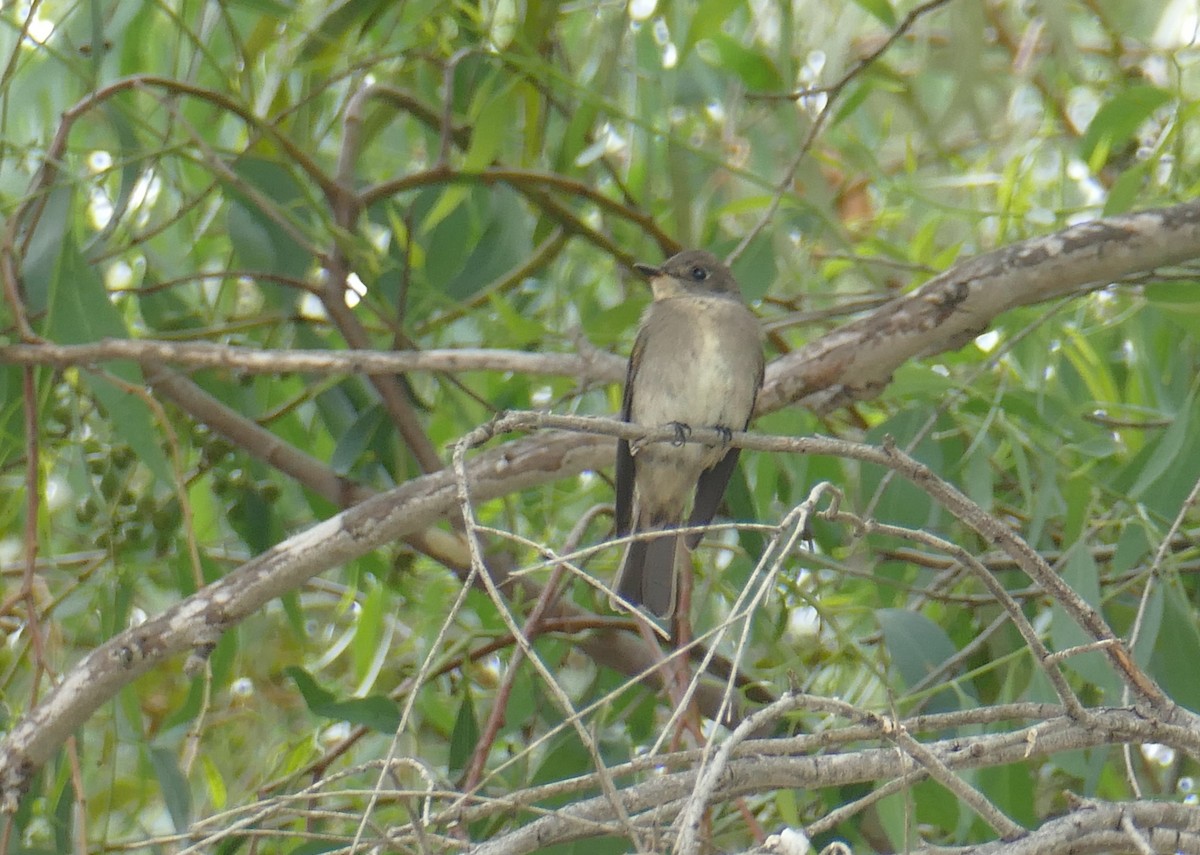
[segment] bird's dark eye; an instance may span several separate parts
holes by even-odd
[[[691,277],[696,281],[702,281],[708,278],[709,273],[707,269],[698,265],[691,268],[690,273]]]

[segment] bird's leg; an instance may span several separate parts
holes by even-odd
[[[671,444],[677,447],[683,446],[692,433],[692,428],[688,424],[677,421],[673,421],[668,424],[675,430],[675,437]]]
[[[733,431],[729,427],[722,425],[717,425],[713,427],[721,436],[723,444],[728,445],[731,440]]]

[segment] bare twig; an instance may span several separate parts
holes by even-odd
[[[144,366],[176,365],[192,369],[213,368],[248,374],[276,374],[294,372],[333,376],[347,374],[383,375],[419,371],[462,373],[472,371],[510,372],[528,375],[576,376],[584,384],[617,381],[624,375],[624,359],[598,351],[585,356],[577,353],[539,353],[493,349],[445,349],[421,351],[336,350],[272,350],[202,342],[175,342],[146,339],[104,339],[89,344],[17,344],[0,346],[0,363],[64,367],[93,365],[116,360],[133,360]]]

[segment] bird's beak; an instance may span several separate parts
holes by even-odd
[[[683,290],[678,280],[666,273],[663,268],[636,262],[633,266],[636,271],[648,278],[654,300],[661,300],[681,295]]]

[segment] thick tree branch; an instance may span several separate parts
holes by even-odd
[[[12,811],[30,776],[96,708],[137,677],[178,653],[191,650],[207,654],[221,634],[273,599],[295,589],[317,573],[422,529],[451,513],[456,501],[453,472],[443,471],[407,483],[371,498],[281,543],[154,618],[109,640],[84,657],[9,733],[0,746],[0,807]],[[548,435],[539,447],[529,446],[525,457],[516,459],[508,447],[479,455],[470,466],[472,491],[481,502],[506,494],[522,481],[527,488],[545,478],[545,470],[575,469],[574,457],[588,444],[562,443]],[[507,469],[511,465],[524,474],[513,480]]]
[[[909,360],[959,348],[987,329],[1007,311],[1200,258],[1200,201],[1175,206],[1097,220],[1017,243],[961,262],[913,291],[770,363],[757,407],[759,415],[797,403],[819,412],[828,412],[853,401],[880,395],[896,369]],[[265,351],[205,344],[144,341],[105,341],[81,346],[27,344],[0,347],[0,362],[66,365],[127,357],[145,365],[166,362],[192,367],[220,367],[257,373],[290,370],[323,373],[386,373],[422,370],[460,371],[485,370],[575,376],[587,381],[618,381],[623,374],[623,359],[599,352],[580,355],[481,350],[380,353]]]
[[[1125,277],[1200,258],[1200,201],[1081,223],[1047,236],[1030,239],[960,262],[916,290],[772,363],[758,405],[759,412],[769,412],[797,402],[820,412],[828,412],[856,400],[873,398],[889,383],[893,372],[908,360],[957,349],[988,329],[1000,314],[1012,309],[1061,297],[1088,287],[1103,287]]]
[[[892,747],[837,751],[819,745],[823,736],[815,734],[789,740],[753,741],[738,745],[709,794],[710,803],[726,803],[737,797],[780,790],[801,790],[901,779],[916,783],[929,773],[905,751]],[[1122,709],[1101,709],[1084,726],[1064,715],[1007,732],[952,737],[925,742],[922,749],[944,768],[956,771],[1005,765],[1098,745],[1162,741],[1173,744],[1180,737],[1194,749],[1200,746],[1200,732],[1167,726]],[[470,850],[471,855],[517,855],[558,843],[621,832],[606,798],[597,797],[577,802],[501,836],[494,837]],[[683,770],[648,777],[621,790],[625,807],[644,826],[668,831],[706,772],[692,759]],[[776,706],[804,708],[814,713],[835,702],[800,695],[782,698]],[[495,805],[466,810],[469,819],[480,819],[496,810]],[[883,719],[874,721],[874,739],[890,742]],[[1017,843],[1034,842],[1045,827],[1027,832]],[[1187,823],[1200,822],[1200,809],[1189,805]],[[514,794],[516,808],[534,801],[525,794]],[[619,779],[629,772],[617,767],[609,771]],[[661,767],[675,768],[670,758],[659,759]],[[921,728],[901,721],[906,731],[916,732]],[[855,727],[862,739],[872,739]],[[1023,851],[1046,851],[1030,847]]]
[[[914,855],[1051,855],[1073,855],[1084,852],[1144,852],[1137,844],[1139,836],[1148,843],[1151,852],[1200,853],[1200,808],[1194,805],[1157,801],[1141,801],[1110,803],[1089,800],[1078,804],[1066,815],[1051,820],[1016,841],[994,841],[980,846],[915,848],[910,850]]]
[[[0,742],[0,804],[12,810],[32,771],[45,762],[65,737],[124,685],[169,657],[189,649],[208,651],[222,632],[321,571],[423,529],[454,511],[456,492],[453,474],[443,470],[373,497],[284,542],[157,617],[108,641],[86,657]],[[1098,614],[1069,589],[1013,532],[924,467],[893,450],[822,438],[766,437],[735,433],[730,441],[740,447],[779,452],[845,456],[891,468],[910,480],[1015,558],[1019,566],[1056,598],[1093,637],[1106,642],[1104,651],[1118,673],[1157,712],[1162,724],[1199,731],[1196,717],[1173,705],[1135,664]],[[587,468],[611,454],[611,436],[671,441],[676,434],[672,428],[649,430],[615,420],[522,413],[505,416],[476,430],[471,439],[476,445],[512,429],[565,427],[593,434],[586,438],[552,430],[481,454],[470,462],[468,476],[473,500],[485,501]],[[718,430],[693,429],[692,440],[716,444],[726,440]],[[598,637],[590,651],[605,665],[604,640]]]

